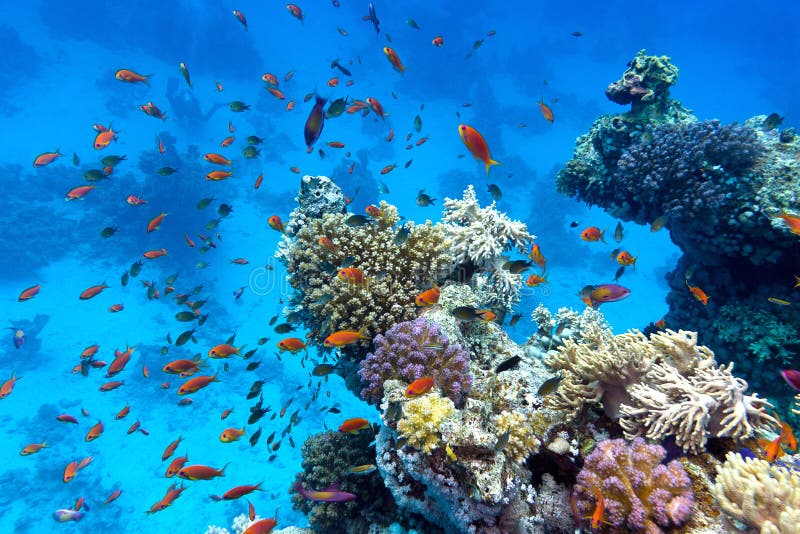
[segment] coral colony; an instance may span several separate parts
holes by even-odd
[[[533,239],[525,225],[490,206],[481,207],[471,185],[460,199],[445,199],[442,224],[403,222],[394,206],[382,202],[369,220],[348,214],[341,190],[326,177],[305,177],[277,256],[285,264],[294,293],[287,311],[303,323],[318,346],[339,330],[354,332],[346,344],[325,343],[323,356],[338,359],[336,370],[353,390],[379,411],[379,424],[356,418],[309,438],[303,446],[303,466],[291,491],[295,508],[307,514],[312,528],[284,532],[572,533],[753,532],[789,534],[800,524],[800,475],[790,452],[797,448],[790,428],[733,368],[744,360],[731,354],[737,343],[747,343],[745,352],[767,352],[779,343],[766,339],[777,323],[796,336],[798,317],[785,315],[765,298],[792,272],[800,272],[800,241],[791,238],[786,215],[799,187],[797,166],[786,163],[800,153],[797,142],[763,127],[764,116],[736,126],[697,120],[668,94],[679,73],[667,57],[649,56],[641,50],[606,94],[611,101],[631,107],[626,113],[599,117],[588,133],[578,139],[574,157],[558,175],[557,184],[563,193],[603,207],[619,218],[668,228],[685,254],[672,274],[667,325],[614,335],[598,309],[550,311],[540,304],[531,315],[538,329],[522,346],[512,341],[494,319],[518,301],[522,276],[502,267],[511,251],[524,252]],[[732,274],[734,265],[760,266],[759,283]],[[724,329],[710,320],[705,306],[721,307],[730,319]],[[717,355],[701,342],[704,337],[721,347]],[[796,371],[785,371],[786,380],[797,389]],[[240,516],[233,530],[242,532],[248,523]],[[697,331],[670,329],[669,324],[690,325]],[[712,298],[703,300],[697,288],[702,285]],[[777,355],[760,353],[763,362]]]

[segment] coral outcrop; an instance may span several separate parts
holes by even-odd
[[[455,410],[453,402],[448,397],[442,397],[437,391],[432,391],[420,397],[412,399],[402,404],[402,416],[397,422],[396,428],[401,440],[405,440],[413,448],[422,450],[425,454],[430,454],[434,449],[441,446],[441,427],[443,422],[453,414]]]
[[[657,534],[669,531],[684,524],[693,512],[694,498],[688,474],[677,460],[662,464],[666,454],[665,448],[657,445],[648,445],[642,438],[636,438],[629,444],[620,439],[600,441],[587,458],[574,487],[577,507],[581,517],[593,517],[600,497],[604,505],[604,513],[600,519],[598,532],[605,532],[607,527],[634,532]]]
[[[778,422],[766,412],[771,405],[757,394],[747,395],[747,382],[731,374],[732,365],[718,366],[711,350],[696,343],[696,333],[667,331],[651,334],[649,339],[641,333],[631,332],[611,337],[604,336],[580,343],[567,339],[556,353],[549,353],[546,363],[565,374],[564,380],[552,398],[553,406],[576,415],[588,404],[602,403],[606,415],[619,420],[628,440],[641,435],[659,441],[668,436],[674,436],[677,445],[688,451],[699,452],[704,449],[708,437],[728,437],[738,440],[753,436],[756,430],[773,428]]]
[[[752,458],[743,458],[740,454],[729,452],[724,463],[717,467],[717,478],[713,489],[715,502],[723,512],[722,521],[728,532],[760,532],[764,534],[789,534],[797,532],[800,521],[800,477],[796,467],[789,468],[781,465],[773,465],[763,460]]]
[[[440,390],[456,404],[462,404],[472,380],[469,370],[470,356],[460,346],[450,344],[448,338],[440,333],[440,327],[422,316],[412,321],[408,321],[397,324],[374,339],[375,351],[369,354],[360,364],[359,376],[367,385],[361,392],[361,397],[373,404],[378,404],[383,397],[383,384],[386,380],[393,379],[403,380],[408,384],[422,377],[429,376],[434,379],[436,388]]]

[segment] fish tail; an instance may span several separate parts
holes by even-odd
[[[494,165],[502,165],[502,163],[498,161],[491,159],[489,159],[485,164],[486,173],[488,176],[490,167]]]

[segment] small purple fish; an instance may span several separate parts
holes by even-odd
[[[354,494],[340,490],[338,482],[333,484],[322,490],[305,489],[299,481],[295,486],[296,491],[305,497],[306,499],[318,502],[345,502],[354,500],[358,497]]]
[[[789,386],[796,390],[800,391],[800,371],[790,369],[788,370],[781,370],[781,375]]]
[[[14,331],[13,340],[15,348],[19,349],[25,341],[25,334],[23,330],[15,327],[10,327],[8,328]]]
[[[53,517],[56,521],[60,522],[79,521],[86,515],[82,512],[70,509],[60,509],[53,512]]]

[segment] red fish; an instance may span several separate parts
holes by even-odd
[[[543,99],[539,99],[541,100],[537,103],[539,107],[541,113],[544,119],[551,123],[555,122],[554,121],[554,116],[551,108],[545,103],[544,103]]]
[[[364,418],[353,418],[345,420],[338,429],[339,432],[346,433],[350,433],[355,434],[364,429],[369,428],[370,424],[368,420]]]
[[[325,347],[340,347],[356,343],[361,340],[370,340],[371,338],[365,335],[365,328],[358,331],[352,330],[340,330],[331,334],[322,342]]]
[[[700,287],[696,286],[691,286],[687,280],[685,280],[686,285],[689,290],[694,297],[704,305],[707,305],[709,298],[706,294]]]
[[[224,476],[224,472],[228,464],[227,464],[220,469],[202,465],[192,465],[181,468],[177,474],[178,477],[190,480],[210,480],[216,477],[220,477]]]
[[[103,282],[102,284],[90,287],[84,290],[79,296],[80,300],[87,300],[92,298],[98,294],[104,289],[110,287]]]
[[[261,173],[257,178],[254,184],[254,189],[258,190],[262,183],[263,179],[263,173]]]
[[[438,47],[439,47],[443,46],[444,42],[444,40],[442,36],[437,36],[432,40],[432,44]]]
[[[115,74],[115,79],[129,83],[143,83],[149,87],[149,78],[153,75],[141,75],[131,70],[125,69],[119,69]]]
[[[337,277],[342,280],[350,284],[359,285],[364,284],[366,280],[366,277],[363,272],[359,269],[354,267],[348,267],[340,269],[337,273]]]
[[[241,12],[237,10],[233,10],[232,12],[234,15],[244,27],[247,32],[248,30],[247,21],[245,17]]]
[[[21,302],[29,300],[35,297],[39,292],[42,286],[40,285],[36,285],[23,290],[20,294],[17,301]]]
[[[64,199],[68,201],[74,200],[81,199],[85,196],[96,187],[92,185],[86,185],[84,186],[79,186],[75,187],[68,191]]]
[[[173,455],[178,446],[182,440],[182,436],[178,436],[180,437],[172,442],[167,446],[162,454],[162,461],[164,461]]]
[[[380,102],[376,99],[371,97],[367,97],[366,102],[370,108],[373,112],[384,120],[387,115],[384,111],[382,106]]]
[[[301,25],[303,22],[303,14],[301,8],[294,4],[290,3],[286,5],[287,10],[296,18],[301,21]]]
[[[47,165],[51,163],[59,157],[63,156],[58,149],[54,152],[46,152],[41,154],[36,157],[33,163],[33,167],[42,167]]]
[[[126,200],[126,201],[129,205],[136,206],[147,204],[147,201],[133,195],[129,195]]]
[[[284,233],[284,224],[279,216],[275,215],[269,217],[268,222],[269,226],[275,230]]]
[[[302,350],[307,350],[306,345],[301,339],[293,337],[282,339],[277,345],[281,352],[288,351],[293,354]]]
[[[778,218],[782,219],[788,228],[790,232],[796,235],[800,235],[800,216],[792,215],[788,214],[785,210],[779,215],[772,216],[774,218]]]
[[[319,137],[324,127],[324,114],[323,109],[327,100],[318,96],[316,96],[315,104],[310,113],[306,121],[304,129],[304,136],[307,147],[311,148]]]
[[[166,477],[169,478],[175,476],[186,463],[188,460],[188,455],[183,455],[185,456],[177,457],[171,461],[165,474]]]
[[[156,259],[161,257],[167,255],[167,250],[163,248],[159,249],[156,249],[144,252],[142,256],[147,259]]]
[[[600,241],[605,243],[604,236],[605,229],[601,231],[598,227],[591,226],[583,230],[580,235],[581,239],[588,242],[595,242]]]
[[[68,414],[64,414],[57,416],[56,419],[61,422],[78,424],[78,420],[75,417]]]
[[[426,376],[417,379],[410,384],[405,391],[405,396],[411,398],[417,397],[423,395],[432,389],[435,384],[434,377]]]
[[[98,438],[102,434],[104,430],[104,426],[102,422],[98,421],[89,431],[85,437],[85,441],[89,442],[94,440]]]
[[[94,150],[99,150],[105,148],[110,145],[111,142],[117,140],[118,136],[116,134],[119,132],[115,132],[111,126],[106,130],[101,132],[97,134],[93,143]]]
[[[8,397],[11,393],[13,389],[15,384],[21,377],[16,377],[12,371],[12,376],[7,380],[0,386],[0,399],[4,399]]]
[[[432,306],[438,303],[440,295],[440,288],[434,283],[432,288],[424,291],[415,297],[415,304],[418,306],[425,307]]]
[[[119,489],[114,491],[105,499],[104,504],[108,504],[112,502],[121,496],[122,490],[119,490]]]
[[[487,175],[491,166],[501,164],[491,158],[489,147],[481,134],[476,130],[470,126],[465,124],[460,124],[458,127],[460,137],[465,145],[473,156],[484,163]]]
[[[395,50],[390,47],[384,47],[383,50],[384,54],[392,65],[394,69],[403,74],[407,69],[403,64]]]
[[[243,485],[235,487],[231,489],[226,492],[221,496],[212,495],[212,499],[216,501],[223,500],[233,500],[249,494],[253,492],[261,489],[260,486],[264,483],[262,482],[255,485]]]
[[[214,382],[220,382],[217,379],[217,373],[211,376],[201,376],[193,378],[184,383],[178,390],[178,395],[185,395],[194,393]]]

